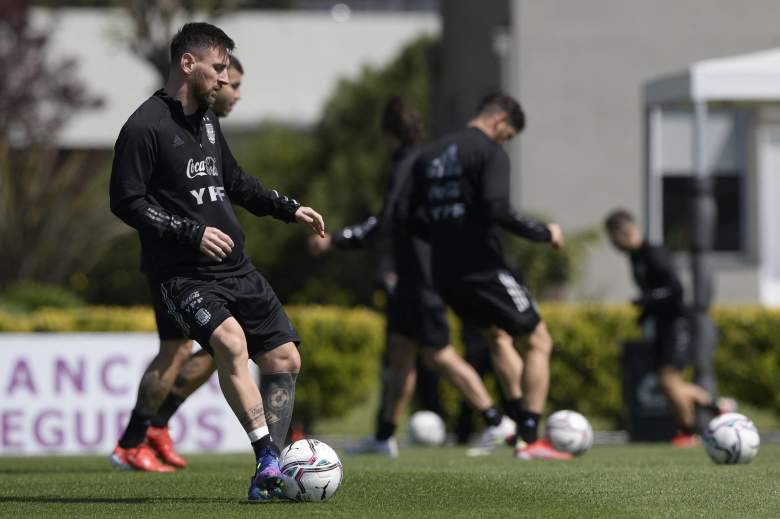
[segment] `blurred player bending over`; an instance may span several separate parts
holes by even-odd
[[[142,270],[158,285],[162,300],[187,337],[197,341],[213,353],[223,394],[247,433],[255,453],[256,471],[250,482],[248,497],[255,502],[282,495],[282,481],[278,463],[278,449],[271,439],[285,436],[292,411],[295,383],[300,364],[297,335],[271,287],[250,262],[243,250],[244,237],[230,202],[239,204],[257,216],[269,215],[286,222],[298,221],[310,225],[317,233],[324,234],[324,221],[315,211],[264,187],[259,181],[241,170],[225,142],[217,117],[210,108],[221,88],[228,84],[228,56],[235,43],[217,27],[206,23],[191,23],[184,26],[171,41],[171,69],[166,86],[142,104],[127,120],[117,140],[110,184],[111,209],[121,219],[138,230],[142,245]],[[171,472],[174,468],[161,464],[144,441],[150,416],[134,410],[126,432],[112,456],[116,464],[147,470]],[[285,396],[284,419],[271,424],[266,422],[262,396],[247,366],[250,357],[261,367],[264,393],[270,379]],[[144,376],[166,381],[168,390],[178,370],[172,367],[174,356],[188,357],[186,351],[160,355]],[[168,393],[159,391],[155,407]]]
[[[629,256],[634,279],[641,292],[640,297],[633,302],[641,309],[640,322],[645,327],[652,328],[655,367],[662,389],[671,402],[680,432],[673,439],[673,445],[684,447],[697,445],[694,435],[695,425],[695,406],[705,407],[715,414],[721,414],[711,395],[702,387],[685,381],[681,372],[686,362],[681,342],[685,340],[686,313],[682,285],[672,265],[667,251],[661,246],[652,244],[644,239],[632,214],[624,210],[616,210],[606,218],[605,227],[611,241],[616,248]]]
[[[156,414],[152,417],[146,433],[146,442],[166,464],[179,468],[185,468],[188,464],[175,450],[168,428],[168,424],[172,416],[186,399],[191,394],[207,381],[216,368],[213,358],[205,349],[189,355],[192,349],[192,341],[186,337],[162,301],[159,288],[149,279],[159,337],[161,342],[160,353],[150,366],[141,381],[135,409],[144,415]],[[219,117],[226,117],[241,97],[240,88],[244,70],[237,57],[231,55],[229,59],[228,76],[228,83],[220,89],[212,107],[213,112]],[[171,370],[177,370],[172,388],[170,384],[170,373],[167,374],[168,381],[155,376],[161,354],[173,357]],[[127,446],[128,428],[120,441],[120,446]],[[161,393],[170,389],[162,404],[158,404]],[[281,448],[284,438],[277,440],[277,446]],[[185,351],[189,356],[182,362]]]
[[[390,239],[398,280],[387,306],[387,341],[388,367],[383,382],[383,398],[375,436],[352,450],[396,456],[398,449],[394,434],[412,389],[417,347],[421,348],[425,361],[449,380],[482,415],[487,426],[482,435],[482,442],[489,444],[503,441],[514,433],[515,424],[496,409],[488,392],[475,370],[460,357],[450,343],[446,307],[433,288],[430,270],[430,248],[423,239],[410,233],[406,224],[409,201],[410,173],[417,155],[421,131],[421,120],[418,112],[397,97],[389,101],[382,113],[381,127],[393,165],[380,214],[360,224],[347,227],[312,244],[322,251],[334,246],[343,249],[367,246],[383,238]]]
[[[554,450],[546,440],[538,438],[539,421],[545,407],[549,386],[549,363],[553,345],[551,336],[539,315],[535,303],[517,275],[510,271],[504,258],[499,236],[500,228],[530,240],[551,243],[554,248],[563,247],[563,233],[557,224],[545,225],[519,215],[510,204],[510,159],[501,146],[525,128],[525,117],[518,102],[506,95],[496,94],[485,99],[466,129],[446,136],[425,147],[415,165],[415,204],[422,207],[432,250],[433,278],[437,289],[444,299],[462,319],[480,327],[490,334],[491,360],[517,425],[516,456],[521,459],[570,459],[570,455]],[[523,362],[514,345],[513,336],[530,334],[523,375]]]

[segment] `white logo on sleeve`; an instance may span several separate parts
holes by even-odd
[[[207,156],[204,160],[196,161],[194,159],[190,158],[187,164],[186,174],[189,179],[193,179],[199,176],[218,176],[219,174],[216,164],[216,160],[212,156]]]

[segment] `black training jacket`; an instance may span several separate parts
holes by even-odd
[[[257,178],[247,175],[236,162],[223,136],[218,119],[210,108],[185,117],[181,103],[160,90],[142,104],[130,117],[121,130],[116,142],[110,182],[110,205],[113,213],[139,232],[142,248],[141,270],[157,282],[179,275],[208,279],[242,275],[253,268],[244,251],[244,235],[230,203],[238,204],[258,216],[269,215],[287,222],[292,222],[299,203],[264,187]],[[221,262],[214,262],[198,250],[206,226],[217,228],[231,237],[235,245],[230,255]]]
[[[649,316],[666,317],[671,318],[681,316],[685,314],[683,289],[668,252],[665,248],[644,241],[641,246],[630,254],[630,259],[634,278],[641,292],[641,296],[636,302],[642,309],[642,318]]]
[[[382,240],[390,240],[392,248],[393,265],[398,276],[398,285],[401,290],[423,289],[432,287],[430,244],[422,238],[413,234],[408,224],[411,190],[411,171],[418,154],[418,148],[404,147],[394,154],[387,189],[384,196],[381,210],[376,216],[372,216],[360,223],[348,226],[334,233],[332,238],[334,246],[341,249],[359,248],[373,245]]]
[[[428,232],[432,249],[432,263],[436,277],[462,276],[471,273],[506,268],[499,232],[499,227],[532,241],[551,241],[551,234],[546,225],[521,215],[515,211],[510,202],[510,167],[509,158],[503,148],[477,128],[468,128],[444,137],[424,148],[414,166],[414,205],[422,208],[423,219],[419,220]]]

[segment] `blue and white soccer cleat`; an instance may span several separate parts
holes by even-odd
[[[284,484],[281,471],[279,465],[278,455],[272,450],[267,448],[263,452],[258,462],[255,475],[251,478],[248,496],[248,501],[258,502],[269,501],[275,499],[285,499],[284,488]]]

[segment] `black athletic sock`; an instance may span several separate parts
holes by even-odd
[[[538,438],[538,429],[541,415],[524,409],[519,409],[518,414],[517,431],[519,436],[528,444],[535,442]]]
[[[167,427],[172,416],[182,404],[186,398],[171,392],[161,405],[156,416],[151,419],[151,425],[155,427]]]
[[[678,426],[679,431],[683,434],[688,435],[693,435],[695,431],[694,427],[686,426]]]
[[[499,425],[503,416],[494,405],[481,412],[482,417],[485,421],[488,426],[495,426]]]
[[[151,416],[138,413],[137,411],[133,410],[128,424],[122,436],[119,441],[119,446],[122,448],[134,448],[139,446],[145,439],[147,430],[151,420]]]
[[[255,454],[256,460],[259,460],[261,456],[264,449],[269,448],[278,456],[280,452],[279,450],[273,442],[270,433],[251,443],[253,449]]]
[[[392,437],[395,433],[397,426],[391,422],[380,420],[378,424],[377,430],[374,438],[378,441],[384,441]]]

